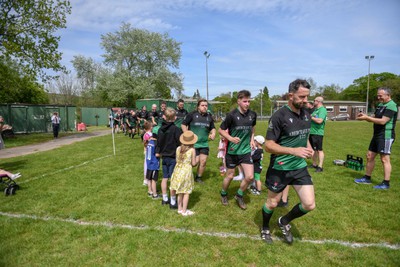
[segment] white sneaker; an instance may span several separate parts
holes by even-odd
[[[17,174],[13,174],[10,178],[10,179],[14,180],[22,176],[21,175],[20,173],[15,173]]]
[[[186,212],[184,213],[182,212],[181,214],[184,216],[190,216],[195,214],[196,213],[190,210],[186,210]]]

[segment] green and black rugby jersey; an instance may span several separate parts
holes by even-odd
[[[176,116],[175,125],[179,127],[180,129],[181,127],[181,125],[185,117],[188,113],[186,109],[176,109]]]
[[[208,142],[208,138],[209,134],[212,129],[215,129],[214,121],[211,114],[207,112],[207,113],[203,114],[197,111],[193,111],[186,116],[181,124],[186,126],[198,136],[198,140],[194,146],[196,148],[202,148],[209,147]]]
[[[223,130],[228,130],[230,135],[233,137],[239,137],[241,141],[237,144],[231,143],[233,142],[228,142],[227,153],[231,155],[243,155],[251,152],[251,148],[250,144],[252,133],[253,128],[256,124],[257,114],[253,111],[249,110],[243,114],[242,114],[237,107],[236,109],[228,113],[227,114],[225,119],[222,123],[220,127]]]
[[[129,115],[128,117],[128,121],[131,126],[131,127],[136,126],[137,122],[137,118],[136,114],[134,115]]]
[[[300,110],[300,114],[293,112],[289,106],[287,104],[272,115],[268,127],[266,137],[267,140],[272,140],[281,146],[286,147],[307,147],[307,143],[311,125],[311,118],[309,113],[303,109]],[[271,157],[270,167],[277,170],[296,170],[307,166],[305,159],[291,155],[280,155],[272,154]]]
[[[397,105],[393,100],[391,100],[386,103],[379,103],[376,109],[375,114],[375,118],[381,118],[384,116],[390,118],[390,120],[384,125],[374,124],[374,138],[395,139],[395,128],[397,117],[398,110]]]
[[[156,121],[157,125],[161,126],[163,121],[164,121],[163,114],[164,116],[164,111],[160,110],[158,111],[157,112],[157,119]]]

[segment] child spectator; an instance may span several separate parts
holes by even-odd
[[[262,170],[263,149],[263,145],[265,141],[264,137],[260,135],[258,135],[254,137],[254,139],[256,147],[251,153],[254,167],[254,184],[250,188],[251,193],[255,195],[260,195],[261,193],[262,186],[260,178],[260,174]]]
[[[154,199],[159,199],[160,197],[157,193],[156,185],[157,185],[159,169],[160,164],[159,163],[159,158],[156,157],[155,149],[156,143],[156,134],[153,134],[149,139],[147,142],[146,151],[146,161],[147,171],[146,175],[148,188],[148,196],[153,198]]]
[[[180,137],[181,146],[178,147],[176,151],[176,165],[173,173],[171,178],[171,182],[170,189],[175,191],[178,196],[178,213],[184,216],[189,216],[195,213],[187,208],[189,200],[189,196],[193,190],[194,184],[194,178],[192,170],[192,166],[196,166],[197,163],[196,158],[196,153],[193,145],[197,142],[198,138],[192,131],[188,130],[183,133]]]
[[[163,177],[161,185],[162,193],[162,205],[166,205],[169,204],[171,209],[177,209],[178,207],[176,203],[176,195],[175,190],[170,190],[170,202],[168,198],[167,187],[168,179],[170,179],[174,169],[176,162],[176,152],[177,148],[180,144],[180,135],[182,134],[182,130],[174,124],[176,117],[176,111],[170,107],[165,110],[165,120],[158,131],[158,135],[156,147],[156,156],[162,158],[162,167]]]
[[[220,136],[220,139],[218,147],[218,151],[217,158],[221,158],[222,160],[222,166],[220,166],[220,174],[221,176],[225,176],[226,170],[225,157],[227,145],[227,141],[228,142],[224,137]]]
[[[144,161],[144,178],[143,185],[148,185],[147,180],[147,170],[146,153],[146,148],[149,141],[152,136],[152,124],[146,121],[143,126],[145,131],[144,135],[143,135],[144,153],[145,156]]]

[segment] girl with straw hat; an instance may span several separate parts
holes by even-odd
[[[195,150],[193,146],[197,142],[198,138],[192,131],[185,131],[180,137],[181,146],[178,147],[176,151],[176,163],[171,179],[170,189],[175,190],[178,197],[178,213],[184,216],[189,216],[195,213],[187,208],[189,200],[189,196],[192,192],[194,185],[194,179],[192,169],[192,167],[197,165],[196,159],[196,155]]]

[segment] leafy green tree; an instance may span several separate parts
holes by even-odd
[[[398,75],[386,72],[375,74],[370,74],[369,99],[368,97],[369,107],[375,107],[377,101],[376,96],[378,88],[383,87],[388,85],[386,84],[391,84],[395,86],[394,88],[390,88],[394,91],[394,96],[397,97],[397,93],[399,92],[400,88],[395,85],[399,85],[398,84],[397,80],[400,79]],[[345,100],[366,101],[367,90],[368,84],[368,75],[355,79],[353,83],[340,93],[341,100]]]
[[[223,103],[219,104],[214,104],[213,107],[213,113],[216,114],[222,113],[223,115],[223,116],[227,113],[234,107],[235,99],[233,99],[231,91],[226,93],[223,93],[213,99],[213,101],[218,101]]]
[[[104,83],[98,85],[104,89],[107,84],[111,86],[108,96],[114,103],[126,103],[128,97],[135,96],[140,98],[145,97],[151,97],[170,98],[172,89],[180,96],[183,90],[181,74],[172,71],[169,69],[178,69],[181,55],[180,44],[171,38],[166,34],[161,34],[139,29],[132,28],[130,24],[123,23],[119,31],[103,35],[101,45],[105,49],[104,59],[104,63],[113,69],[112,80],[100,79]],[[113,96],[109,94],[118,94]]]
[[[31,76],[22,74],[25,72],[20,69],[18,64],[10,60],[4,61],[0,59],[0,103],[16,103],[39,104],[45,104],[49,102],[49,100],[46,92],[44,91],[43,86],[34,81]]]
[[[340,94],[343,90],[339,85],[335,84],[330,84],[332,85],[326,85],[318,87],[318,93],[314,95],[317,96],[323,96],[325,100],[339,100],[340,98]]]
[[[96,80],[97,76],[98,76],[101,69],[101,64],[97,63],[91,58],[90,57],[86,58],[82,55],[78,55],[73,57],[71,61],[76,72],[77,78],[80,80],[82,91],[91,90],[95,88]]]
[[[71,7],[69,1],[53,0],[1,0],[0,5],[0,56],[3,60],[7,58],[11,58],[24,68],[25,73],[34,77],[38,75],[44,80],[50,77],[43,70],[51,69],[57,72],[64,70],[61,61],[62,54],[57,51],[60,37],[55,34],[58,30],[66,27],[66,15],[71,13]]]

